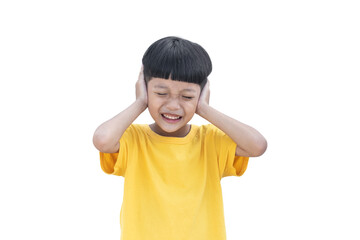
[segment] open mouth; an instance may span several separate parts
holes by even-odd
[[[182,117],[177,115],[167,114],[161,114],[161,115],[165,121],[166,120],[168,122],[175,122],[179,121]]]

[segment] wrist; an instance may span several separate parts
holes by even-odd
[[[147,102],[144,100],[139,98],[135,100],[135,103],[141,111],[142,113],[147,107]]]
[[[209,104],[203,104],[199,106],[198,107],[197,114],[202,117],[206,119],[207,117],[207,113],[211,110],[211,106],[210,108]]]

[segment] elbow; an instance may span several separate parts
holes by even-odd
[[[258,157],[264,154],[267,149],[267,142],[265,138],[262,138],[256,141],[256,142],[252,156],[253,157]]]
[[[93,144],[101,153],[103,149],[106,144],[105,137],[101,134],[100,134],[97,132],[95,132],[93,136]]]
[[[113,149],[109,148],[109,141],[108,137],[104,134],[97,132],[95,132],[93,136],[93,144],[100,152],[104,152],[104,153],[109,152]]]

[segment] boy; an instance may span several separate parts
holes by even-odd
[[[120,217],[121,233],[121,240],[226,240],[222,195],[220,181],[223,176],[241,176],[246,169],[249,157],[261,156],[268,146],[263,136],[255,129],[225,115],[209,106],[209,83],[207,79],[212,69],[211,61],[205,50],[198,44],[176,37],[166,37],[155,42],[146,51],[142,60],[143,65],[136,86],[136,101],[116,116],[99,126],[94,134],[93,143],[100,152],[101,166],[104,172],[125,177],[124,194]],[[155,122],[151,125],[131,123],[147,108]],[[208,120],[211,124],[200,126],[188,124],[195,113]]]

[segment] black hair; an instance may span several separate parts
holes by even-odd
[[[208,77],[212,70],[212,65],[211,60],[207,52],[198,44],[178,37],[170,36],[171,37],[166,37],[156,41],[147,49],[142,59],[144,69],[144,77],[147,84],[151,79],[152,77],[175,80],[180,81],[199,84],[202,89],[206,83]]]

